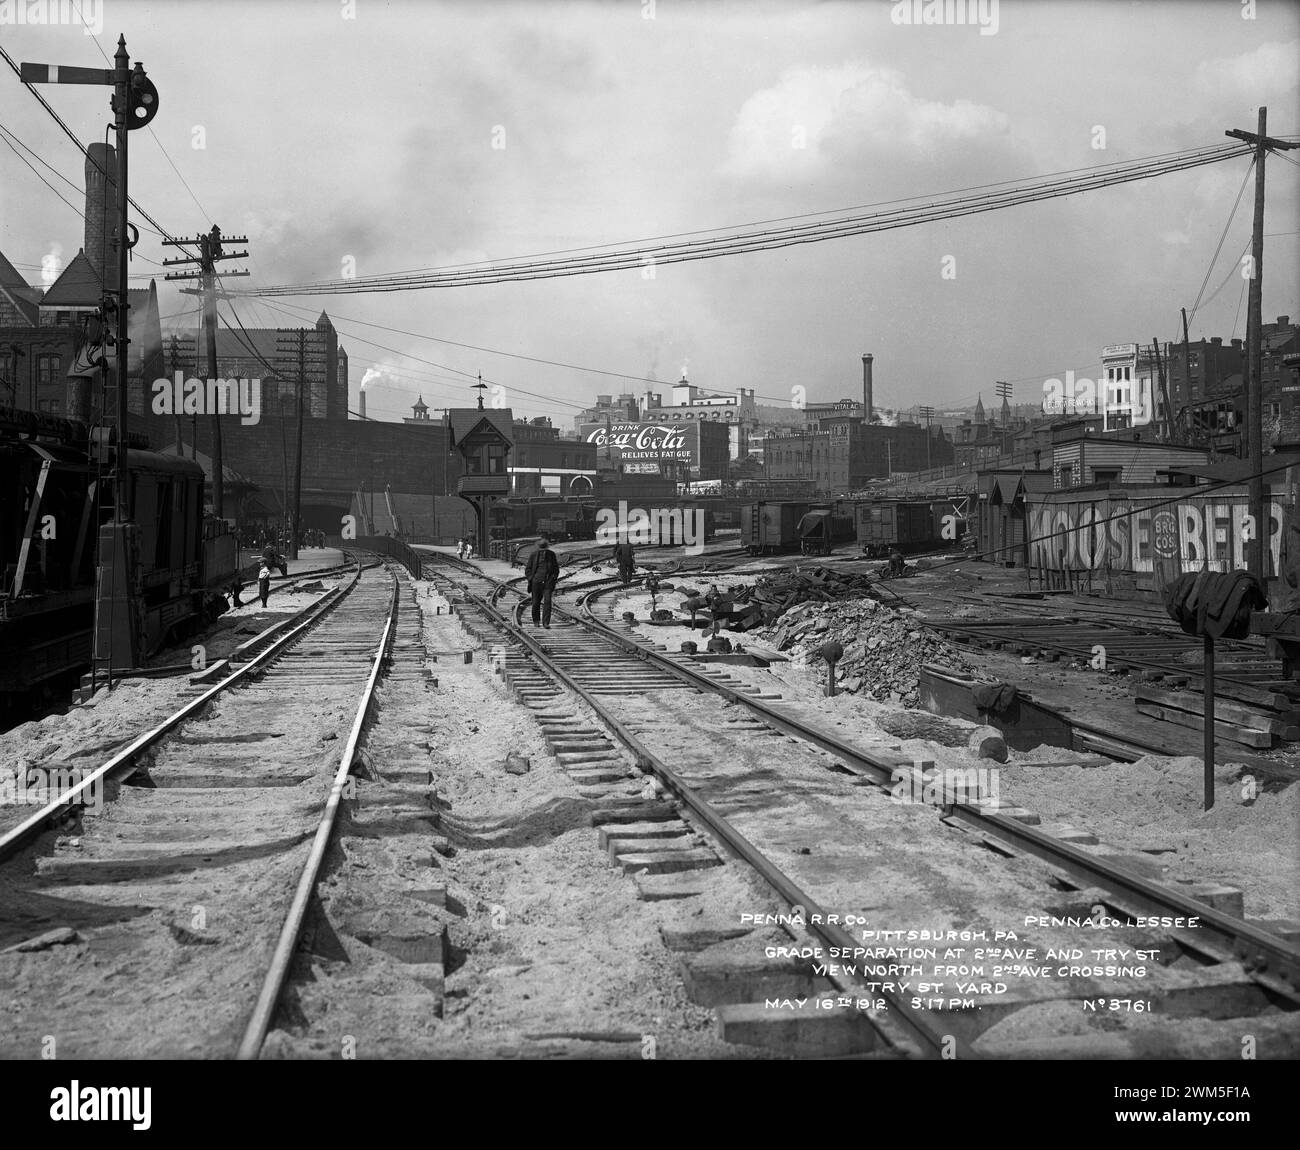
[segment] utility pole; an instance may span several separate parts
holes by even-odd
[[[1161,357],[1157,338],[1153,337],[1152,347],[1155,361],[1159,388],[1164,410],[1164,438],[1167,443],[1173,443],[1173,431],[1172,418],[1164,362]]]
[[[1002,455],[1007,454],[1006,437],[1009,429],[1010,415],[1009,401],[1013,390],[1013,385],[1005,381],[996,381],[995,386],[998,395],[1007,405],[1007,419],[1003,420],[1003,437]]]
[[[289,351],[295,366],[297,418],[295,467],[290,528],[289,559],[298,559],[298,539],[301,527],[301,500],[303,436],[306,403],[310,397],[319,364],[319,353],[307,345],[314,332],[308,329],[296,329],[288,331],[282,331],[277,346]]]
[[[930,405],[922,405],[918,407],[918,413],[925,419],[927,436],[926,442],[927,448],[927,471],[931,469],[931,421],[935,411],[934,407]]]
[[[1181,308],[1183,334],[1182,343],[1184,359],[1184,375],[1187,383],[1188,397],[1188,405],[1190,405],[1193,398],[1191,380],[1190,349],[1186,308]],[[1190,434],[1190,417],[1187,430],[1190,443],[1192,438]]]
[[[167,273],[166,280],[199,280],[201,287],[180,289],[183,294],[203,296],[203,324],[206,347],[208,380],[218,380],[216,344],[216,263],[221,260],[247,257],[248,251],[225,253],[220,228],[213,224],[211,232],[189,239],[164,239],[162,244],[170,246],[199,246],[200,256],[163,260],[165,266],[198,263],[199,272]],[[212,466],[214,515],[224,518],[224,464],[220,412],[210,411],[213,439]],[[224,242],[247,243],[247,237],[229,237]],[[223,273],[232,276],[248,276],[247,270],[236,270]]]
[[[1270,534],[1270,509],[1266,507],[1263,472],[1264,456],[1262,408],[1261,344],[1263,239],[1265,196],[1265,160],[1269,150],[1287,150],[1300,147],[1300,143],[1290,142],[1267,137],[1267,109],[1261,105],[1258,112],[1258,126],[1255,134],[1237,129],[1227,130],[1224,134],[1255,144],[1255,197],[1248,299],[1246,388],[1247,412],[1243,455],[1253,463],[1249,486],[1249,511],[1254,523],[1254,533],[1247,546],[1247,564],[1249,572],[1263,584],[1266,576],[1264,549]]]
[[[189,337],[182,337],[173,332],[169,338],[169,363],[172,371],[179,370],[178,365],[183,361],[188,366],[197,367],[196,358],[196,347]],[[174,411],[176,442],[176,453],[179,458],[183,455],[183,428],[182,411],[178,408]],[[191,442],[191,459],[195,458],[197,447],[196,442]],[[197,414],[194,425],[197,429]]]

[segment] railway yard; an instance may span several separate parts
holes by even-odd
[[[617,578],[604,549],[565,544],[551,627],[532,627],[519,561],[456,558],[450,548],[421,548],[417,571],[366,551],[331,553],[338,565],[279,578],[267,609],[255,601],[225,615],[192,646],[157,655],[162,669],[0,734],[7,775],[0,779],[0,1055],[68,1057],[773,1059],[777,1058],[1230,1059],[1248,1032],[1263,1059],[1300,1053],[1297,697],[1260,643],[1221,645],[1214,806],[1203,809],[1198,649],[1155,605],[1025,588],[1024,574],[959,556],[911,557],[903,578],[858,555],[752,557],[722,537],[701,556],[645,548],[629,585]],[[833,672],[822,657],[826,642],[840,646]]]

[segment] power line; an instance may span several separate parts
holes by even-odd
[[[245,290],[239,294],[260,296],[341,294],[469,286],[633,269],[766,250],[842,238],[964,216],[1149,178],[1250,154],[1249,146],[1237,143],[1187,150],[1159,158],[1110,165],[1064,179],[1039,177],[1010,188],[969,197],[949,193],[929,203],[888,212],[850,216],[818,223],[744,231],[723,237],[646,246],[617,245],[601,254],[473,265],[461,271],[431,269],[410,275],[387,275]]]

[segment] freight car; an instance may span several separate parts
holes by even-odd
[[[864,554],[870,557],[884,557],[895,549],[904,554],[958,547],[965,526],[955,513],[952,498],[927,501],[886,499],[869,500],[858,503],[856,509],[857,539]]]
[[[115,510],[112,472],[92,453],[83,424],[0,408],[0,483],[7,494],[0,502],[0,711],[25,701],[44,702],[58,681],[90,667],[95,613],[97,555],[101,526],[112,522]],[[200,628],[228,608],[225,597],[237,574],[237,540],[223,522],[204,515],[204,473],[194,462],[141,449],[148,441],[128,441],[126,512],[131,527],[126,568],[134,646],[140,656],[150,655],[166,643]]]
[[[813,503],[797,501],[766,501],[745,506],[741,512],[741,541],[750,554],[762,554],[798,548],[805,553],[828,554],[835,546],[854,539],[854,523],[851,516],[843,512],[839,504]]]

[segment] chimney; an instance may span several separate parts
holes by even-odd
[[[116,177],[116,157],[114,147],[95,141],[88,145],[85,172],[86,195],[84,241],[84,251],[101,286],[106,282],[105,272],[116,268],[116,249],[119,214]],[[116,275],[106,281],[116,287]]]
[[[367,419],[366,410],[366,395],[364,383],[360,386],[359,399],[359,416],[361,420]]]
[[[1287,328],[1290,324],[1290,316],[1279,316],[1277,319],[1277,328]]]
[[[870,425],[873,409],[873,391],[872,372],[873,356],[870,352],[862,355],[863,371],[863,394],[864,426]]]

